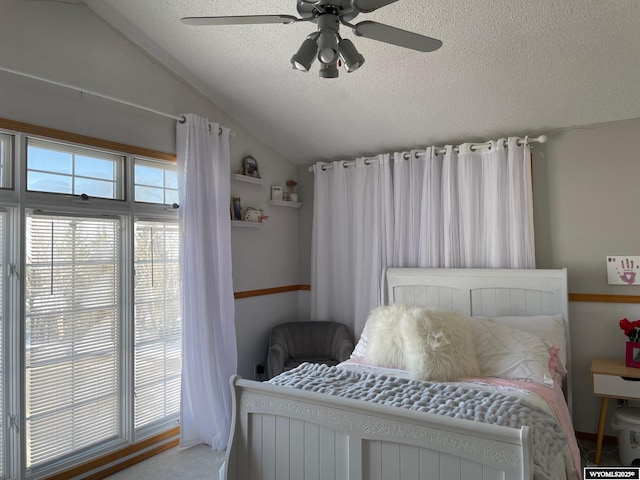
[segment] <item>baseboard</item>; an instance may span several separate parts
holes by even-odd
[[[85,463],[53,475],[49,476],[46,480],[65,480],[70,478],[81,477],[85,479],[95,480],[103,478],[120,470],[127,468],[152,456],[179,445],[179,440],[178,436],[180,432],[179,426],[175,426],[162,433],[153,436],[141,441],[100,457],[96,458]]]
[[[129,459],[112,466],[92,475],[85,477],[85,480],[99,480],[125,469],[172,448],[179,446],[179,439],[175,439],[161,445]]]

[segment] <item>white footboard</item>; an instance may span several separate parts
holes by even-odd
[[[529,480],[533,478],[533,461],[529,428],[515,429],[374,404],[241,379],[236,376],[231,379],[233,398],[233,422],[229,447],[226,454],[225,480],[310,480],[314,479],[383,480],[435,479],[448,480],[476,479],[491,480]]]

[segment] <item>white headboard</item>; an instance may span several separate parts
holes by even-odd
[[[472,316],[520,316],[562,314],[566,320],[568,316],[568,303],[566,269],[551,270],[541,269],[494,269],[400,268],[388,268],[384,277],[383,296],[383,304],[395,303],[412,304],[447,310],[456,310]]]
[[[565,328],[567,361],[566,367],[569,372],[566,378],[565,391],[569,408],[571,411],[571,358],[568,309],[567,269],[508,269],[388,268],[383,275],[382,298],[382,305],[397,303],[423,306],[433,309],[458,311],[471,316],[497,317],[506,316],[563,315]]]

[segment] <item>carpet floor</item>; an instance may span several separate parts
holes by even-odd
[[[173,480],[177,479],[184,480],[218,480],[218,472],[224,460],[225,451],[213,451],[208,445],[200,445],[185,449],[173,448],[107,477],[108,480]]]

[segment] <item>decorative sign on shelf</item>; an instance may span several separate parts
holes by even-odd
[[[272,186],[271,189],[271,200],[284,200],[283,196],[284,190],[282,186]]]
[[[609,255],[607,258],[607,270],[608,284],[613,285],[640,285],[640,278],[638,278],[637,274],[640,267],[640,256]]]

